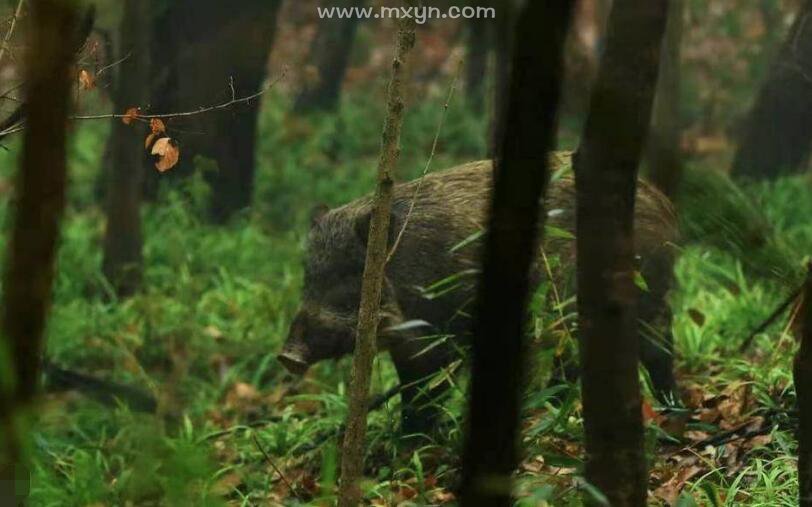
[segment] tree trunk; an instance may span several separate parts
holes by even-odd
[[[179,95],[179,49],[181,44],[179,31],[176,27],[177,20],[185,15],[179,11],[183,8],[177,0],[143,0],[149,4],[152,15],[149,26],[149,64],[148,77],[149,111],[155,113],[177,112],[182,110]],[[188,153],[183,153],[176,167],[168,173],[162,173],[155,171],[145,171],[143,182],[143,197],[150,200],[157,198],[160,181],[182,178],[192,173],[193,159]]]
[[[651,0],[643,3],[632,0],[615,0],[609,20],[606,46],[594,88],[590,111],[575,164],[577,204],[576,209],[577,294],[582,374],[582,395],[587,457],[586,478],[606,496],[610,504],[616,507],[645,505],[647,486],[638,368],[639,351],[636,309],[638,290],[634,281],[636,268],[633,231],[634,207],[638,167],[650,121],[657,79],[660,50],[667,19],[668,0]],[[586,498],[587,503],[594,503],[594,498]]]
[[[753,108],[745,122],[743,133],[733,163],[732,172],[733,176],[758,179],[773,178],[785,173],[804,169],[812,146],[812,89],[809,82],[809,76],[812,71],[812,28],[809,17],[812,12],[812,0],[805,0],[766,81],[757,95]]]
[[[512,48],[514,37],[514,29],[516,22],[516,0],[507,0],[503,2],[492,0],[487,5],[497,8],[497,17],[495,21],[495,60],[494,71],[493,112],[490,127],[490,138],[488,144],[488,157],[493,158],[498,150],[499,145],[502,141],[506,118],[504,109],[508,102],[507,96],[508,92],[511,68]]]
[[[487,67],[491,37],[490,29],[493,20],[473,18],[467,21],[468,37],[465,74],[465,88],[469,106],[474,113],[479,114],[483,113],[485,108],[485,90]]]
[[[107,212],[107,225],[104,238],[103,272],[119,296],[132,295],[140,285],[142,269],[142,238],[140,209],[145,161],[143,141],[144,135],[143,130],[126,125],[118,119],[114,119],[111,132],[111,165],[108,169]],[[148,97],[148,74],[149,70],[148,31],[143,28],[149,25],[149,4],[141,0],[125,0],[120,30],[119,55],[130,55],[118,68],[114,102],[116,111],[124,111],[131,107],[144,105]]]
[[[569,1],[531,2],[523,10],[517,28],[509,89],[503,109],[505,126],[496,157],[495,178],[484,257],[483,274],[479,289],[473,344],[471,392],[467,433],[463,458],[462,505],[512,505],[512,474],[516,465],[525,355],[524,338],[530,272],[538,250],[539,217],[544,217],[539,206],[549,179],[549,152],[553,150],[562,77],[563,46],[575,2]]]
[[[0,344],[0,369],[4,373],[0,381],[0,505],[15,505],[14,492],[3,489],[15,483],[8,482],[23,459],[20,418],[29,407],[38,388],[46,314],[50,304],[60,220],[64,209],[66,180],[66,121],[68,115],[70,82],[69,75],[73,54],[72,40],[76,35],[76,15],[72,3],[66,0],[31,0],[31,18],[25,75],[27,90],[26,109],[27,117],[21,164],[15,186],[17,203],[8,250],[3,285],[3,340]]]
[[[320,19],[316,35],[310,49],[310,64],[315,70],[314,82],[306,85],[295,101],[294,110],[299,113],[315,111],[334,111],[339,103],[341,88],[349,61],[360,17],[353,16],[348,18],[326,17]],[[329,0],[324,6],[340,8],[365,7],[366,1],[359,0]]]
[[[652,126],[647,148],[648,169],[650,181],[667,196],[674,198],[680,181],[682,172],[681,134],[681,116],[680,112],[681,96],[681,53],[680,49],[684,20],[683,0],[671,0],[670,12],[666,30],[652,122]]]
[[[170,53],[164,60],[167,68],[156,69],[154,88],[156,101],[166,100],[173,110],[165,111],[152,107],[155,112],[171,112],[191,110],[259,92],[265,78],[268,58],[276,29],[276,22],[281,0],[243,0],[236,10],[233,4],[219,0],[174,0],[163,17],[170,26],[167,31],[176,31],[174,37],[167,35]],[[181,159],[188,165],[199,155],[212,159],[217,165],[216,171],[205,175],[212,188],[211,217],[217,223],[225,222],[236,212],[251,204],[255,166],[256,132],[259,104],[257,100],[220,111],[212,112],[191,118],[168,121],[167,128],[181,131]],[[192,169],[187,165],[188,169],[166,173],[179,175]],[[155,51],[161,52],[160,41],[155,41]],[[172,45],[176,45],[176,55],[171,55]]]
[[[378,166],[378,179],[369,231],[358,318],[358,323],[350,384],[348,391],[348,411],[341,463],[341,476],[338,506],[353,507],[361,504],[361,493],[358,483],[363,471],[368,395],[373,360],[376,352],[376,337],[379,320],[378,316],[388,247],[388,232],[393,194],[394,172],[400,150],[399,146],[404,108],[404,75],[407,57],[415,43],[415,23],[413,19],[401,18],[399,23],[391,74],[387,95],[387,112],[383,129],[381,150]]]
[[[798,446],[799,506],[808,507],[812,506],[812,264],[809,264],[808,270],[800,315],[800,346],[795,359],[794,370],[794,381],[796,392],[799,417],[799,424],[797,436]]]

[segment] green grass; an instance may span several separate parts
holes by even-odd
[[[202,220],[208,190],[199,174],[144,208],[145,274],[143,293],[124,301],[110,300],[100,269],[104,217],[92,194],[108,125],[88,122],[78,128],[72,140],[70,205],[64,225],[54,304],[48,328],[48,356],[63,366],[148,389],[160,398],[159,415],[131,414],[125,407],[109,408],[72,393],[46,396],[32,431],[32,505],[240,505],[329,503],[335,493],[338,442],[332,437],[313,450],[308,444],[339,426],[344,418],[347,360],[319,364],[302,381],[288,377],[274,359],[298,303],[306,222],[312,205],[324,202],[335,206],[372,189],[383,112],[378,87],[348,96],[338,117],[303,119],[288,115],[286,97],[276,93],[267,98],[262,116],[256,196],[253,209],[220,228]],[[736,382],[747,382],[755,402],[749,408],[791,409],[792,338],[778,324],[758,337],[751,351],[741,357],[736,350],[742,339],[778,304],[789,288],[766,275],[751,272],[753,258],[770,265],[771,258],[711,241],[684,246],[677,269],[679,287],[672,296],[680,381],[719,394]],[[447,406],[449,422],[436,444],[414,449],[399,443],[397,399],[371,415],[366,493],[381,504],[445,502],[458,476],[464,379]],[[547,372],[537,372],[527,395],[523,461],[517,485],[521,505],[579,505],[582,492],[590,488],[581,481],[582,431],[577,390],[563,395],[563,403],[551,403],[560,392],[543,387]],[[743,468],[730,472],[715,455],[703,455],[704,471],[687,482],[680,505],[707,505],[716,497],[720,505],[793,505],[797,489],[793,437],[783,425],[765,446],[751,451]],[[779,262],[798,267],[812,247],[810,180],[795,178],[743,190],[788,252]],[[485,123],[465,113],[462,99],[452,103],[433,169],[439,169],[484,156]],[[405,124],[401,170],[404,179],[420,173],[427,157],[444,98],[440,92],[409,109]],[[391,363],[382,355],[375,366],[374,389],[380,393],[396,381]],[[535,320],[539,338],[557,331],[548,325],[560,315],[539,305]],[[653,466],[663,468],[667,454],[656,442],[657,428],[648,429]],[[16,150],[14,145],[1,165],[7,178],[13,170]],[[539,363],[549,364],[551,350],[539,348]],[[3,196],[2,223],[7,223],[7,196]]]

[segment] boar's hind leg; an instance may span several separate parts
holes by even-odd
[[[645,258],[642,268],[642,274],[649,290],[641,291],[638,308],[641,355],[641,361],[648,371],[655,394],[660,401],[670,403],[676,396],[676,383],[673,372],[673,339],[671,329],[671,311],[667,301],[668,294],[673,282],[673,258],[667,251]]]
[[[450,346],[443,344],[427,350],[429,342],[408,337],[393,341],[389,348],[390,354],[398,374],[402,386],[401,395],[401,412],[402,426],[401,430],[404,435],[421,434],[431,435],[436,429],[440,413],[437,408],[437,404],[450,387],[446,381],[430,389],[428,383],[432,376],[450,364],[454,356]]]

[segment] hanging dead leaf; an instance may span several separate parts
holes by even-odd
[[[161,119],[155,118],[151,118],[150,123],[151,132],[145,140],[145,149],[149,150],[155,140],[162,136],[161,135],[166,133],[166,128],[164,123]]]
[[[140,108],[136,107],[132,107],[127,109],[122,118],[122,122],[127,125],[130,125],[134,121],[140,116]]]
[[[164,137],[155,141],[151,151],[151,155],[157,155],[159,158],[155,165],[156,169],[161,172],[167,171],[176,165],[179,159],[179,149],[176,142],[170,138]]]
[[[157,118],[152,118],[150,121],[150,126],[152,134],[158,134],[166,132],[166,127],[164,123],[161,119]]]
[[[150,150],[150,148],[155,140],[156,140],[157,134],[153,133],[151,133],[146,137],[145,142],[145,148],[146,150]]]
[[[91,90],[95,88],[95,77],[86,70],[82,69],[79,73],[78,79],[79,83],[80,90]]]

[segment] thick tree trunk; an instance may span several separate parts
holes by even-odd
[[[469,106],[474,113],[481,114],[485,109],[485,91],[488,57],[491,44],[491,26],[494,20],[486,19],[474,19],[467,20],[467,49],[465,73],[465,90]]]
[[[400,19],[387,98],[387,112],[383,129],[381,150],[378,166],[378,179],[369,231],[358,318],[358,324],[348,396],[348,411],[341,463],[341,477],[338,504],[343,507],[353,507],[361,504],[361,493],[358,483],[363,471],[368,397],[373,360],[376,352],[376,340],[385,267],[388,251],[389,226],[393,194],[394,172],[400,149],[399,144],[403,119],[406,58],[415,44],[415,24],[414,19]]]
[[[140,210],[145,162],[142,130],[125,124],[116,118],[112,124],[110,166],[107,170],[108,188],[106,193],[107,223],[104,239],[103,272],[119,296],[128,296],[135,292],[140,285],[142,269],[142,238]],[[149,49],[148,31],[143,28],[149,25],[149,4],[141,0],[125,0],[120,32],[119,54],[130,56],[118,66],[114,102],[116,111],[124,111],[131,107],[144,105],[148,98]]]
[[[766,81],[759,92],[751,112],[745,123],[743,132],[733,164],[732,171],[733,176],[748,178],[774,178],[778,175],[803,169],[808,161],[812,140],[812,89],[809,82],[809,76],[812,71],[812,24],[809,19],[812,12],[812,0],[805,0]]]
[[[21,165],[16,182],[17,205],[7,256],[3,287],[3,329],[0,356],[2,375],[0,381],[0,505],[16,505],[16,501],[10,501],[14,492],[3,489],[15,484],[7,481],[23,459],[21,437],[16,430],[23,429],[17,419],[29,406],[38,388],[46,315],[50,304],[59,226],[65,203],[66,171],[66,124],[69,106],[69,73],[74,50],[71,42],[76,36],[76,15],[73,4],[66,0],[33,0],[29,3],[32,12],[25,75],[27,90],[26,112],[27,116]]]
[[[243,0],[238,9],[231,3],[218,0],[177,0],[170,5],[170,11],[182,14],[168,17],[176,34],[177,53],[174,67],[178,72],[167,69],[166,80],[155,84],[156,89],[163,85],[169,90],[177,79],[177,95],[164,97],[173,107],[173,111],[163,111],[153,108],[156,112],[173,112],[179,110],[192,110],[236,97],[243,97],[259,91],[266,77],[266,67],[276,28],[276,22],[281,0]],[[208,113],[183,122],[168,122],[169,130],[180,125],[184,133],[181,137],[181,158],[189,163],[199,154],[217,163],[217,170],[206,176],[212,187],[211,218],[217,222],[224,222],[236,212],[251,204],[255,166],[256,132],[259,100],[220,111]],[[171,55],[166,62],[171,65]]]
[[[296,99],[294,108],[296,112],[303,113],[314,111],[334,111],[338,106],[342,84],[349,62],[358,25],[361,19],[358,15],[349,18],[327,17],[321,18],[310,51],[310,64],[315,70],[314,82],[308,83]],[[348,8],[356,7],[363,8],[367,1],[358,0],[325,1],[325,7]]]
[[[181,44],[179,31],[176,27],[177,20],[186,15],[179,11],[183,7],[178,0],[143,0],[150,5],[151,18],[149,28],[141,27],[149,32],[149,63],[148,78],[149,112],[156,113],[177,112],[182,110],[179,94],[179,49]],[[143,181],[143,197],[152,201],[157,195],[161,180],[182,178],[191,174],[193,167],[193,158],[187,153],[183,153],[176,167],[168,173],[162,173],[155,171],[145,171]]]
[[[508,102],[507,96],[508,92],[511,68],[511,60],[513,53],[514,30],[516,23],[516,8],[517,0],[508,0],[502,1],[490,0],[487,5],[494,6],[497,10],[497,17],[495,21],[495,39],[494,43],[495,55],[493,94],[493,114],[490,125],[490,136],[488,144],[488,157],[494,157],[503,138],[503,132],[505,128],[506,115],[504,109]]]
[[[681,116],[680,112],[681,98],[681,53],[680,49],[684,20],[683,0],[671,0],[664,44],[662,49],[661,62],[652,123],[652,127],[647,146],[647,158],[650,181],[666,195],[673,198],[677,190],[682,173],[681,132]]]
[[[473,346],[471,393],[466,440],[463,459],[462,505],[512,505],[512,474],[515,469],[525,361],[524,338],[530,271],[537,254],[540,206],[549,178],[548,153],[553,150],[562,77],[563,46],[575,1],[530,2],[521,14],[514,46],[511,80],[504,108],[504,129],[496,157],[495,180],[484,257],[483,275],[479,288]]]
[[[800,315],[800,334],[799,338],[800,346],[795,359],[794,370],[794,381],[796,392],[799,417],[799,424],[797,436],[798,442],[799,506],[804,507],[812,507],[812,264],[809,264],[808,270]]]
[[[616,507],[645,505],[647,484],[638,371],[639,350],[636,308],[638,290],[634,281],[636,268],[633,231],[634,207],[638,167],[650,121],[657,79],[660,50],[667,19],[668,0],[651,0],[643,3],[632,0],[615,0],[609,20],[606,49],[602,59],[581,144],[575,163],[577,205],[576,218],[577,286],[582,376],[582,394],[587,456],[586,479],[606,495],[610,504]]]

